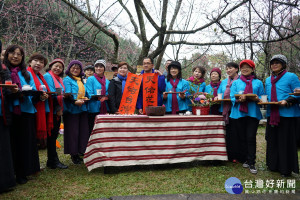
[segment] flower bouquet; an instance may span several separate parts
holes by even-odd
[[[187,97],[191,100],[192,111],[194,115],[195,113],[196,115],[196,110],[199,109],[201,110],[201,115],[207,115],[209,114],[209,110],[211,105],[215,104],[214,100],[213,102],[214,97],[213,94],[202,92],[198,92],[191,95]]]

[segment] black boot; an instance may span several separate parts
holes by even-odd
[[[51,168],[52,169],[57,169],[55,168],[63,169],[67,169],[68,167],[69,166],[65,165],[59,161],[58,156],[56,159],[52,161],[48,160],[47,163],[47,167]]]
[[[81,164],[81,161],[79,156],[77,155],[71,155],[72,162],[75,164]]]
[[[16,178],[16,182],[19,184],[25,184],[29,181],[28,180],[26,176],[22,176],[22,177],[17,176]]]

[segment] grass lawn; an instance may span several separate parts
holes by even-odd
[[[268,171],[265,164],[265,152],[266,146],[264,136],[265,128],[260,126],[257,136],[257,167],[259,171],[257,175],[252,175],[248,169],[244,169],[241,164],[235,164],[227,162],[223,162],[220,164],[215,164],[208,162],[198,162],[186,164],[181,164],[157,166],[146,166],[126,168],[113,168],[108,175],[103,173],[103,168],[99,168],[92,171],[88,172],[84,164],[80,165],[74,165],[71,161],[69,155],[64,155],[62,148],[58,150],[61,161],[69,166],[68,170],[49,169],[45,167],[46,165],[47,154],[46,150],[40,150],[40,161],[42,170],[38,175],[29,177],[30,179],[26,185],[17,185],[13,191],[6,193],[0,195],[0,199],[92,199],[104,197],[131,195],[144,195],[167,194],[190,193],[226,193],[224,186],[226,180],[231,177],[236,177],[240,179],[243,185],[246,180],[250,180],[254,182],[259,179],[265,180],[270,179],[277,180],[282,178],[280,174]],[[299,192],[300,185],[300,176],[295,174],[289,179],[296,179],[296,187]],[[59,141],[63,143],[61,135]]]

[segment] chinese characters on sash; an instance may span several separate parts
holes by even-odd
[[[143,74],[143,89],[142,87],[143,93],[143,111],[145,115],[145,108],[148,106],[157,106],[158,86],[158,74],[156,73],[145,73],[147,74]]]
[[[128,73],[128,75],[124,90],[120,105],[119,110],[120,114],[134,114],[135,109],[141,83],[143,76],[138,75],[130,73]]]

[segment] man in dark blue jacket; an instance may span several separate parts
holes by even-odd
[[[157,102],[157,106],[162,106],[163,101],[162,96],[162,94],[165,90],[166,85],[165,82],[165,77],[159,70],[155,70],[153,69],[154,65],[153,60],[152,58],[145,57],[143,60],[143,69],[141,72],[141,74],[148,73],[157,73],[159,74],[158,79],[158,93]],[[139,93],[137,101],[136,107],[138,110],[139,114],[143,114],[143,81],[141,84]]]

